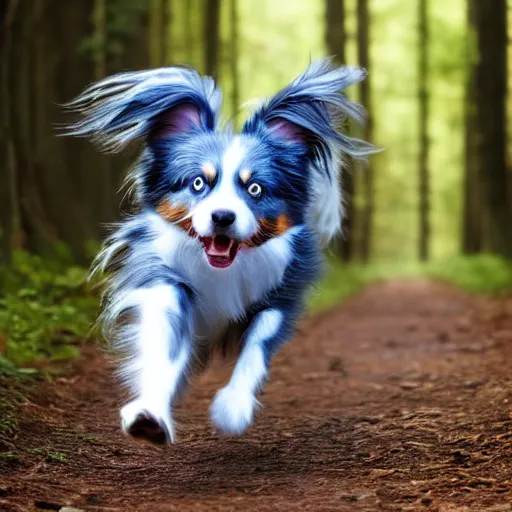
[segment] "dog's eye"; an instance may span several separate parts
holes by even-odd
[[[194,191],[199,192],[203,190],[205,186],[205,183],[203,179],[204,178],[198,177],[195,178],[192,184],[192,187]]]
[[[262,191],[262,187],[258,184],[257,183],[253,183],[247,188],[248,192],[251,196],[256,198],[260,196],[261,196]]]

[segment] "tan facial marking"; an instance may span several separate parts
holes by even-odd
[[[251,172],[247,169],[244,169],[240,171],[239,175],[241,180],[243,184],[245,184],[250,180],[251,176]]]
[[[159,215],[163,217],[167,221],[177,225],[189,233],[192,229],[192,220],[187,217],[188,212],[187,208],[181,205],[173,205],[165,198],[158,206],[156,210]]]
[[[280,235],[286,232],[286,231],[292,227],[291,221],[286,215],[282,214],[277,218],[276,231],[278,235]]]
[[[251,247],[258,247],[275,236],[279,236],[283,234],[292,227],[292,222],[286,215],[282,214],[275,220],[259,219],[259,230],[246,244]]]
[[[206,162],[202,167],[202,171],[204,175],[209,182],[211,182],[215,179],[217,172],[214,166],[211,162]]]

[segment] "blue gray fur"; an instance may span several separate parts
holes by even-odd
[[[331,58],[312,63],[303,74],[252,112],[239,134],[219,125],[221,94],[213,80],[187,68],[167,68],[115,75],[89,87],[66,107],[82,116],[65,133],[91,139],[104,151],[117,153],[137,138],[145,140],[142,154],[130,176],[136,191],[137,214],[123,220],[105,243],[93,270],[104,275],[106,284],[102,317],[105,335],[126,355],[119,372],[134,398],[120,410],[124,433],[157,442],[156,430],[168,441],[175,439],[171,407],[195,368],[203,369],[215,346],[226,340],[229,333],[242,331],[231,341],[240,350],[231,381],[215,396],[210,415],[217,429],[228,434],[241,434],[252,423],[257,404],[256,396],[266,379],[272,354],[293,335],[309,289],[320,275],[323,247],[340,231],[343,214],[339,175],[344,156],[364,158],[376,151],[372,145],[339,132],[347,118],[363,121],[364,109],[344,97],[342,90],[365,79],[365,70],[353,67],[334,67]],[[217,225],[222,215],[230,221]]]

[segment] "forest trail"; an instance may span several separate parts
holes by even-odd
[[[65,504],[92,511],[344,511],[375,510],[499,511],[512,510],[512,306],[511,302],[470,297],[445,285],[416,280],[374,284],[339,307],[304,321],[299,336],[282,350],[272,365],[271,379],[261,400],[264,406],[251,430],[241,438],[225,438],[213,432],[207,413],[213,394],[226,381],[228,368],[210,372],[196,384],[174,413],[179,423],[177,444],[163,449],[136,444],[121,436],[118,418],[119,390],[112,380],[112,368],[97,348],[87,346],[72,375],[39,386],[24,406],[13,450],[24,453],[20,458],[0,459],[0,507],[1,511],[58,510]]]

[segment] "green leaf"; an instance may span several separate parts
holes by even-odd
[[[50,361],[53,362],[67,360],[74,359],[78,357],[80,352],[76,346],[69,345],[65,345],[58,348],[56,352],[51,356]]]

